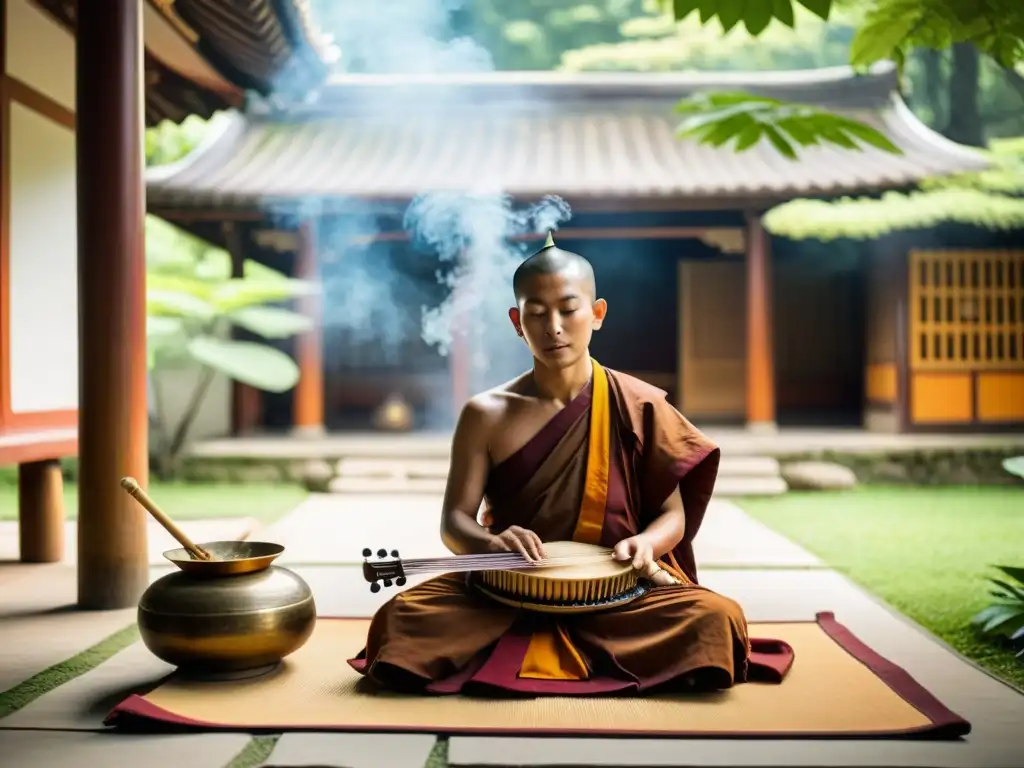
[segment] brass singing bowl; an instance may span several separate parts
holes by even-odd
[[[185,548],[177,548],[163,552],[163,556],[184,572],[199,576],[215,576],[238,575],[265,570],[282,554],[285,548],[279,544],[255,541],[215,541],[200,543],[200,547],[210,553],[211,560],[198,560],[193,558]]]
[[[217,679],[255,676],[271,671],[286,657],[303,646],[312,634],[316,620],[316,608],[311,588],[302,578],[287,568],[268,566],[258,570],[214,577],[208,572],[200,576],[185,569],[167,574],[150,585],[138,603],[137,620],[143,642],[155,656],[178,668],[179,673],[200,678]]]

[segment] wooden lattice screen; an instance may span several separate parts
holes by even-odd
[[[1024,368],[1024,251],[920,251],[910,253],[910,365],[914,371],[1000,371]]]

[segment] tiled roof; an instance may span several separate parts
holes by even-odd
[[[280,114],[226,115],[205,147],[176,166],[150,170],[147,195],[153,206],[247,205],[262,200],[313,196],[405,199],[428,191],[501,192],[527,198],[551,193],[573,198],[776,198],[906,186],[928,176],[985,167],[974,152],[944,139],[917,120],[896,93],[894,70],[883,66],[870,75],[854,78],[847,68],[761,75],[694,75],[515,73],[445,77],[354,77],[332,81],[312,104],[292,106]],[[765,141],[740,154],[728,146],[715,148],[675,137],[679,117],[671,111],[677,98],[698,89],[744,90],[828,107],[854,115],[883,130],[905,153],[897,156],[869,147],[853,152],[829,145],[802,149],[798,161],[788,160]]]

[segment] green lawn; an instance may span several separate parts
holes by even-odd
[[[997,573],[992,564],[1024,566],[1024,489],[974,486],[937,488],[868,487],[846,492],[791,492],[781,497],[741,499],[736,502],[754,517],[794,541],[881,598],[996,675],[1024,688],[1024,659],[1015,658],[1013,653],[977,636],[968,620],[988,603],[986,577]]]
[[[147,492],[154,501],[171,519],[176,521],[236,517],[252,517],[266,524],[273,522],[289,512],[306,497],[307,493],[302,487],[290,484],[241,484],[237,485],[217,484],[163,483],[152,479]],[[0,484],[0,520],[17,520],[17,490],[15,484]],[[64,491],[66,512],[69,520],[77,516],[77,486],[66,482]],[[140,513],[148,515],[141,506],[137,506]]]

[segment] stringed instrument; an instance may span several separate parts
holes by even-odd
[[[612,549],[573,541],[545,542],[545,559],[533,563],[518,553],[500,553],[419,559],[402,559],[396,551],[378,550],[379,561],[371,562],[372,550],[364,548],[363,574],[373,592],[379,592],[381,587],[404,586],[409,576],[461,572],[468,573],[470,585],[493,600],[516,608],[547,613],[577,613],[603,610],[625,604],[649,592],[651,583],[635,571],[630,562],[613,560]]]

